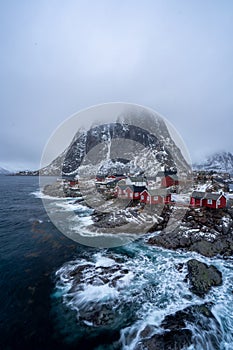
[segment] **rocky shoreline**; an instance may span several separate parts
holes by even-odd
[[[213,257],[219,255],[225,257],[233,255],[233,227],[232,210],[228,209],[223,209],[195,208],[189,208],[179,226],[174,231],[170,230],[163,230],[166,226],[168,219],[170,209],[166,208],[163,216],[164,218],[163,222],[158,225],[160,226],[154,226],[150,231],[158,231],[158,229],[163,229],[159,232],[158,232],[147,240],[148,244],[174,250],[179,249],[183,249],[187,251],[194,251],[206,257]]]
[[[145,244],[172,250],[180,250],[196,252],[205,257],[212,257],[219,256],[226,259],[233,255],[233,211],[230,209],[188,208],[179,224],[173,231],[171,226],[166,229],[169,219],[174,209],[174,205],[165,205],[158,221],[150,230],[150,235],[148,239],[145,233],[144,240]],[[147,325],[140,333],[140,340],[134,350],[152,350],[173,349],[180,350],[196,343],[192,332],[186,325],[198,323],[203,326],[203,332],[207,332],[211,333],[212,349],[218,349],[218,339],[221,338],[221,328],[219,323],[211,311],[213,304],[204,302],[198,305],[189,306],[172,314],[166,316],[162,321],[160,326],[161,330],[159,333],[155,326]],[[192,293],[201,299],[205,298],[208,293],[211,289],[222,285],[223,281],[222,273],[213,265],[209,265],[196,259],[191,259],[184,264],[177,266],[178,271],[188,270],[184,282],[188,283],[189,289]],[[105,267],[103,276],[98,273],[99,283],[103,283],[110,286],[116,284],[121,275],[127,274],[129,271],[121,268],[121,263],[113,267]],[[116,217],[114,223],[111,218],[111,214],[98,213],[94,211],[92,215],[93,221],[96,228],[104,226],[109,227],[121,226],[126,218],[126,214],[122,216]],[[85,313],[85,317],[95,323],[97,327],[103,327],[113,320],[111,313],[108,309],[100,310],[95,311],[95,317],[93,321],[93,313]],[[56,186],[44,188],[44,194],[56,195],[60,197],[75,197],[80,202],[80,198],[76,192],[70,189],[63,188]],[[77,285],[83,280],[83,272],[88,266],[85,265],[73,271],[71,277],[75,279],[75,285]],[[127,208],[135,214],[140,215],[137,207],[133,208]],[[95,284],[94,274],[92,279],[88,283]],[[115,277],[115,273],[120,274]]]
[[[194,340],[192,335],[192,331],[187,327],[187,324],[199,322],[205,332],[211,332],[215,331],[215,333],[212,337],[212,349],[218,349],[218,338],[221,334],[221,330],[219,322],[216,319],[211,311],[212,303],[203,303],[205,304],[190,306],[173,314],[168,315],[162,320],[161,327],[164,333],[155,333],[156,328],[152,326],[146,326],[144,330],[140,334],[141,339],[135,350],[178,350],[185,349],[193,344]]]
[[[211,310],[214,305],[213,303],[204,301],[199,304],[190,305],[173,313],[169,314],[164,317],[159,325],[148,324],[143,327],[137,336],[138,340],[135,350],[157,350],[165,349],[178,350],[185,349],[196,342],[191,329],[191,325],[196,325],[208,334],[211,333],[210,341],[211,345],[211,349],[218,349],[218,342],[221,337],[221,326]],[[101,266],[102,265],[95,265],[92,261],[79,262],[79,265],[69,271],[66,276],[70,281],[72,285],[69,292],[71,297],[76,293],[80,293],[86,284],[90,286],[107,286],[114,289],[119,293],[124,286],[121,282],[133,272],[124,264],[126,257],[117,257],[108,253],[107,257],[112,263]],[[183,272],[187,270],[187,275],[184,281],[189,284],[191,292],[201,298],[205,297],[211,288],[222,284],[222,275],[214,266],[205,264],[194,259],[192,259],[176,267],[178,272]],[[122,310],[117,308],[114,310],[107,302],[101,303],[93,303],[91,308],[81,305],[79,312],[79,322],[84,325],[88,322],[99,328],[104,329],[109,326],[117,328],[119,322],[123,322],[121,318]],[[132,301],[130,301],[124,306],[132,321],[132,317],[136,321],[133,311]],[[127,339],[130,344],[135,334],[130,334]],[[193,296],[187,294],[187,299],[191,301]],[[124,320],[124,328],[128,325],[126,317]],[[157,289],[156,284],[152,284],[150,288]],[[120,349],[119,348],[116,342],[116,349]]]

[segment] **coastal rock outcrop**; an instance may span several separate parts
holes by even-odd
[[[206,304],[190,306],[173,314],[165,316],[160,326],[161,328],[158,334],[155,326],[146,326],[140,334],[140,341],[135,350],[180,350],[188,347],[192,344],[196,344],[196,337],[191,330],[189,325],[195,324],[203,330],[203,333],[207,332],[211,333],[209,348],[214,349],[218,349],[218,340],[221,336],[220,326],[218,322],[211,311],[211,303],[206,303]],[[162,328],[163,332],[160,332]]]
[[[190,208],[186,213],[183,219],[175,230],[166,230],[160,232],[149,238],[147,242],[152,245],[163,247],[169,249],[184,249],[190,251],[195,251],[207,257],[212,257],[219,254],[223,256],[229,256],[233,254],[233,226],[232,213],[227,209],[220,209],[198,208],[194,209]],[[163,221],[159,227],[163,229],[166,223],[166,214]],[[152,231],[157,231],[158,229],[155,224]]]
[[[187,278],[189,279],[191,285],[190,289],[192,292],[200,297],[204,297],[208,292],[211,288],[213,286],[220,286],[222,283],[222,274],[215,266],[206,264],[194,259],[192,259],[187,262],[188,272]]]
[[[52,184],[48,184],[43,187],[43,193],[52,197],[56,197],[61,198],[71,197],[80,199],[82,196],[79,190],[78,189],[74,189],[58,181]]]

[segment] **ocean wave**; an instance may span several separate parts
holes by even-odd
[[[55,197],[48,195],[44,194],[42,191],[38,190],[37,191],[31,192],[30,195],[32,195],[37,198],[41,199],[45,199],[58,200],[64,201],[64,198],[56,197]],[[72,199],[72,197],[68,198],[66,199]]]
[[[190,253],[172,252],[147,246],[135,242],[118,250],[105,250],[95,254],[85,253],[86,257],[69,262],[60,268],[56,274],[57,280],[55,294],[59,289],[61,302],[76,313],[78,327],[88,327],[91,333],[96,328],[102,329],[108,327],[121,330],[119,342],[121,348],[125,350],[134,350],[144,339],[146,330],[150,329],[151,334],[157,335],[165,332],[161,325],[165,317],[181,312],[186,308],[194,311],[204,303],[215,303],[211,309],[215,318],[208,319],[203,316],[199,324],[191,323],[187,325],[187,329],[191,331],[195,348],[192,344],[184,349],[192,350],[215,349],[215,343],[221,349],[231,349],[233,324],[232,288],[233,272],[232,264],[220,259],[214,259],[216,266],[227,276],[222,287],[213,288],[209,294],[203,299],[196,296],[189,291],[189,285],[185,280],[187,273],[186,262],[191,258],[197,257],[197,253]],[[221,327],[217,332],[218,325],[218,321]],[[213,264],[213,259],[208,260]],[[199,260],[205,259],[199,256]]]
[[[93,213],[93,209],[90,208],[84,205],[79,204],[76,200],[70,201],[70,200],[68,197],[65,201],[63,198],[63,201],[58,203],[56,203],[56,206],[61,208],[65,210],[66,211],[74,211],[78,214],[82,215],[83,213],[85,216],[89,216]]]

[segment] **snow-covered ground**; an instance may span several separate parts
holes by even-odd
[[[196,189],[198,191],[204,192],[212,185],[210,181],[209,183],[208,181],[204,184],[198,184],[198,185]]]
[[[190,200],[190,195],[186,194],[177,194],[173,193],[171,196],[172,201],[176,202],[177,203],[185,204],[189,204]]]

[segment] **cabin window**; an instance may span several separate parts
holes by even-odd
[[[154,196],[154,200],[158,200],[158,196]]]
[[[142,194],[141,199],[144,200],[144,195],[143,196]]]
[[[208,199],[207,202],[207,204],[212,204],[212,199]]]
[[[130,193],[130,198],[133,198],[133,193]]]
[[[140,194],[137,192],[135,192],[135,196],[138,196]]]

